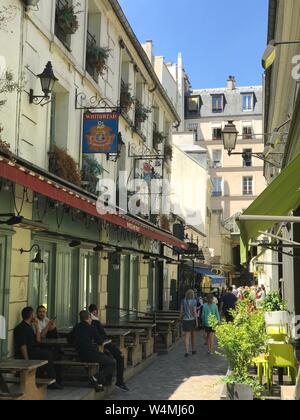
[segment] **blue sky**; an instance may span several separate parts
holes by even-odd
[[[239,86],[261,84],[263,71],[261,64],[261,58],[267,42],[268,8],[268,0],[119,0],[122,7],[132,27],[141,42],[152,39],[154,43],[155,54],[165,56],[166,61],[176,61],[178,52],[182,52],[186,71],[189,75],[193,88],[224,87],[229,75],[235,75]]]

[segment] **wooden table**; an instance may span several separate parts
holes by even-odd
[[[0,374],[1,378],[0,380],[1,388],[1,392],[10,393],[2,373],[20,373],[20,383],[21,391],[25,396],[21,399],[32,400],[44,400],[46,396],[46,386],[42,386],[38,387],[36,384],[36,370],[39,368],[48,364],[48,361],[19,360],[7,360],[3,361],[0,361]]]
[[[143,329],[146,333],[147,342],[145,348],[145,358],[152,356],[154,352],[155,336],[156,331],[155,331],[157,324],[150,322],[149,323],[137,321],[128,321],[128,325],[126,324],[128,328],[130,328],[133,330]]]
[[[128,360],[128,349],[126,348],[125,341],[125,337],[129,335],[131,332],[130,330],[126,329],[105,327],[105,331],[108,337],[115,338],[117,338],[119,342],[119,349],[123,355],[124,359],[124,366],[125,370],[127,368]]]

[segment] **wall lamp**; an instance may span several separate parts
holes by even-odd
[[[40,96],[34,95],[34,93],[33,89],[30,89],[29,96],[29,100],[30,104],[41,105],[43,106],[49,103],[50,96],[53,90],[54,85],[58,80],[55,76],[53,72],[53,70],[51,62],[49,61],[46,66],[43,72],[36,76],[40,79],[42,91],[44,92],[44,96]]]
[[[280,41],[271,40],[268,45],[263,55],[262,61],[262,65],[265,70],[272,66],[276,58],[276,47],[279,45],[287,45],[300,44],[300,40],[290,41]]]
[[[38,251],[37,252],[33,260],[31,260],[31,263],[36,264],[44,264],[44,262],[41,255],[41,249],[39,245],[38,244],[34,244],[29,250],[20,249],[20,253],[22,254],[25,253],[29,253],[36,247]]]
[[[239,133],[236,127],[232,121],[228,121],[228,124],[224,128],[222,132],[222,137],[224,149],[228,152],[228,156],[234,155],[238,155],[242,156],[246,160],[250,159],[253,157],[260,159],[269,164],[278,168],[282,168],[278,163],[272,162],[266,159],[266,157],[264,153],[241,152],[233,152],[234,149],[235,151],[238,135],[239,137]],[[270,154],[270,152],[267,153]]]
[[[0,225],[6,225],[13,226],[21,223],[24,219],[22,216],[17,216],[13,214],[8,213],[6,214],[1,214],[0,217],[9,217],[9,219],[4,221],[0,221]]]

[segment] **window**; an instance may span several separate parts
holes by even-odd
[[[72,5],[72,0],[57,0],[56,3],[56,8],[55,29],[55,34],[59,40],[63,43],[66,48],[70,51],[71,45],[71,35],[62,24],[59,19],[58,17],[60,13],[61,10],[68,6]]]
[[[213,95],[212,98],[212,112],[214,113],[218,113],[223,112],[223,95]]]
[[[191,114],[198,114],[200,109],[200,98],[199,96],[196,96],[192,97],[188,97],[188,112]]]
[[[213,189],[212,196],[215,197],[221,197],[222,195],[222,178],[216,177],[215,176],[212,180],[213,184]]]
[[[252,167],[252,149],[244,149],[243,152],[245,155],[243,157],[243,167]]]
[[[253,177],[243,177],[243,195],[246,196],[252,196],[253,194]]]
[[[218,168],[222,167],[222,150],[213,150],[212,159],[212,167],[214,168]]]
[[[222,140],[222,128],[220,127],[216,128],[213,128],[213,132],[212,134],[213,140]]]
[[[243,110],[244,112],[249,111],[253,111],[253,105],[254,103],[253,98],[253,94],[244,94],[243,97]]]
[[[244,140],[251,139],[252,139],[253,135],[253,130],[251,125],[246,125],[248,126],[243,126],[243,138]]]

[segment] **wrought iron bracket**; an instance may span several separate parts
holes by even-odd
[[[112,106],[107,103],[106,99],[100,98],[96,95],[88,97],[84,92],[78,92],[78,90],[76,90],[75,97],[75,109],[78,110],[83,110],[87,111],[92,110],[99,110],[107,112],[115,112],[121,114],[122,108],[119,100],[117,106]]]

